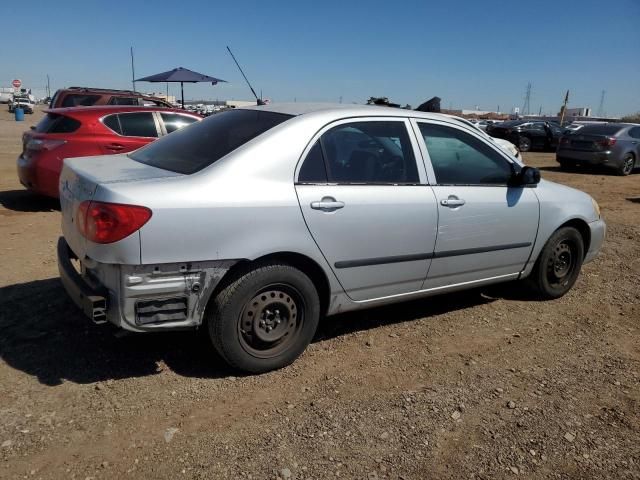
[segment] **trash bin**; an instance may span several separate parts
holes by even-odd
[[[24,109],[17,107],[19,108],[15,108],[14,113],[15,111],[15,121],[24,121]]]

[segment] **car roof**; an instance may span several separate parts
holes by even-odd
[[[438,120],[452,120],[459,121],[456,118],[446,114],[436,113],[431,113],[393,107],[374,105],[327,103],[271,103],[267,105],[242,107],[237,109],[265,111],[295,116],[301,116],[319,112],[332,113],[338,114],[342,117],[379,116],[411,118],[420,118]]]
[[[65,107],[48,109],[42,110],[46,113],[64,114],[66,113],[85,114],[89,115],[94,114],[120,113],[142,111],[155,111],[177,113],[183,113],[190,116],[199,117],[199,115],[193,113],[179,108],[173,108],[158,106],[133,106],[111,105],[102,105],[100,106],[83,106]]]

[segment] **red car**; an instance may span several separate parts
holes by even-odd
[[[143,146],[159,137],[202,119],[200,116],[183,110],[160,107],[114,106],[101,106],[99,107],[76,107],[45,110],[46,116],[34,127],[23,134],[23,151],[17,161],[19,180],[26,188],[36,193],[52,197],[58,198],[58,184],[64,158],[103,155],[129,152]]]

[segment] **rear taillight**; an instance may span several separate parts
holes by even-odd
[[[77,213],[77,225],[82,235],[92,242],[104,244],[116,242],[128,236],[141,228],[152,216],[151,210],[145,207],[132,205],[90,201],[85,201],[80,204]]]
[[[615,144],[617,140],[615,137],[606,137],[606,138],[596,143],[599,143],[597,144],[603,147],[609,147],[615,145]]]
[[[64,140],[40,139],[32,139],[27,142],[26,147],[27,150],[37,151],[44,150],[52,150],[68,142]]]

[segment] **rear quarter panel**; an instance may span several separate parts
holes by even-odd
[[[268,135],[258,137],[202,171],[191,175],[107,185],[102,200],[148,206],[153,212],[153,217],[140,230],[142,264],[215,260],[254,259],[276,252],[291,252],[305,255],[320,264],[330,277],[330,269],[308,231],[299,206],[294,184],[295,167],[310,138],[323,124],[321,119],[317,124],[308,125],[305,121],[273,128]]]

